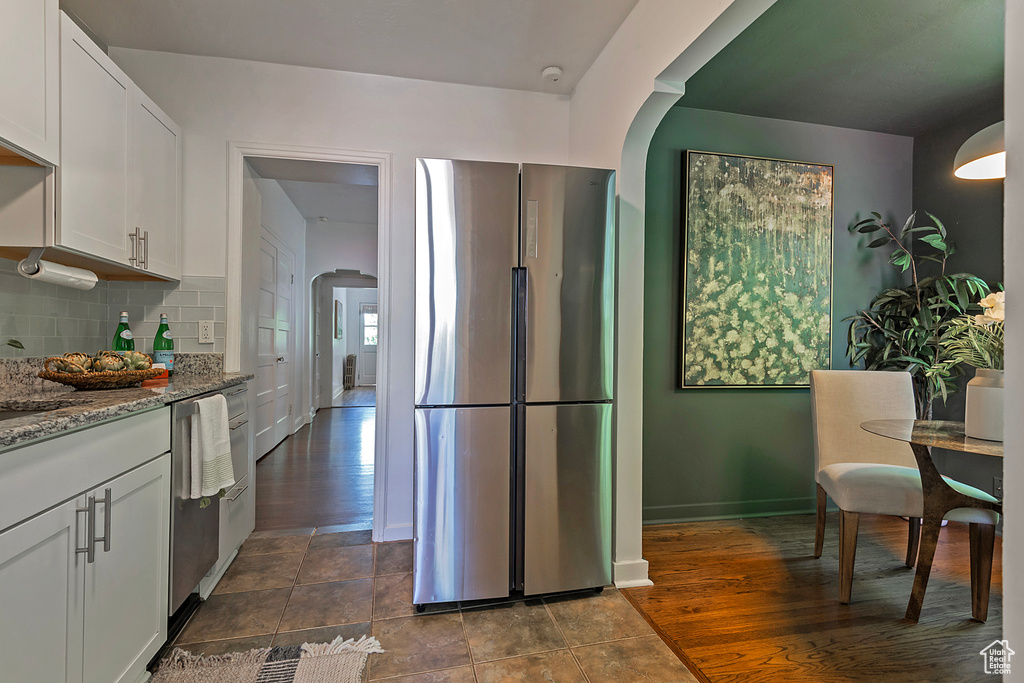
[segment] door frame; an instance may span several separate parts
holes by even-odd
[[[386,537],[388,439],[390,391],[390,341],[392,328],[390,315],[392,226],[391,213],[393,178],[393,153],[373,152],[317,147],[282,145],[268,143],[229,141],[227,153],[228,185],[226,310],[225,371],[236,372],[240,369],[242,341],[241,289],[243,224],[243,169],[245,156],[367,165],[377,166],[378,172],[378,205],[377,209],[378,313],[379,326],[376,407],[373,517],[373,541],[393,540]],[[298,284],[303,297],[309,297],[313,274],[306,273],[305,281]],[[306,340],[304,369],[310,361],[311,344]],[[401,537],[406,528],[393,530]]]

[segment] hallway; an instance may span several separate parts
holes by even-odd
[[[372,523],[375,414],[375,407],[347,407],[320,410],[312,423],[284,440],[256,464],[256,531],[321,528],[342,525],[348,528],[336,530],[369,529]]]
[[[345,390],[334,400],[332,408],[347,407],[374,407],[376,404],[376,386],[358,386]]]

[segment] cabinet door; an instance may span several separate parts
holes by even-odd
[[[0,138],[43,161],[57,166],[59,160],[59,17],[58,0],[0,0],[0,81]]]
[[[0,534],[0,626],[0,679],[25,683],[51,683],[81,680],[82,634],[82,594],[84,583],[85,554],[76,561],[76,501],[70,501]],[[85,515],[82,514],[82,537],[84,542]]]
[[[130,200],[128,193],[128,181],[131,171],[130,146],[131,80],[65,15],[61,15],[61,161],[58,178],[60,194],[57,243],[96,256],[127,264],[133,248],[128,236]]]
[[[101,541],[96,544],[96,561],[88,565],[85,578],[85,616],[83,680],[87,683],[106,683],[136,680],[165,641],[167,624],[170,470],[170,454],[165,455],[119,477],[89,493],[97,499],[96,536],[101,537],[109,533],[109,550]],[[109,489],[110,505],[101,502]]]
[[[180,128],[141,91],[133,85],[132,192],[133,220],[129,226],[132,231],[136,228],[148,234],[142,252],[142,267],[157,274],[177,278],[181,276],[180,215],[180,159],[181,139]]]

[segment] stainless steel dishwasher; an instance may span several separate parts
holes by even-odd
[[[190,455],[191,423],[189,418],[196,412],[196,401],[218,394],[230,394],[228,400],[233,459],[235,466],[236,485],[228,495],[238,496],[247,484],[245,480],[246,469],[239,471],[235,451],[235,435],[246,422],[246,418],[231,414],[240,404],[243,408],[239,415],[244,415],[244,404],[235,395],[245,391],[243,386],[240,392],[237,387],[205,394],[172,404],[172,436],[170,536],[170,565],[168,614],[173,616],[194,591],[202,579],[217,562],[219,553],[220,506],[215,496],[208,507],[200,508],[200,501],[190,498]]]

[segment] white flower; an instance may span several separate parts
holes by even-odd
[[[984,325],[990,324],[996,322],[1003,322],[1005,318],[1005,292],[1000,291],[992,293],[981,300],[979,304],[983,307],[984,311],[982,315],[977,315],[973,318],[977,324]]]

